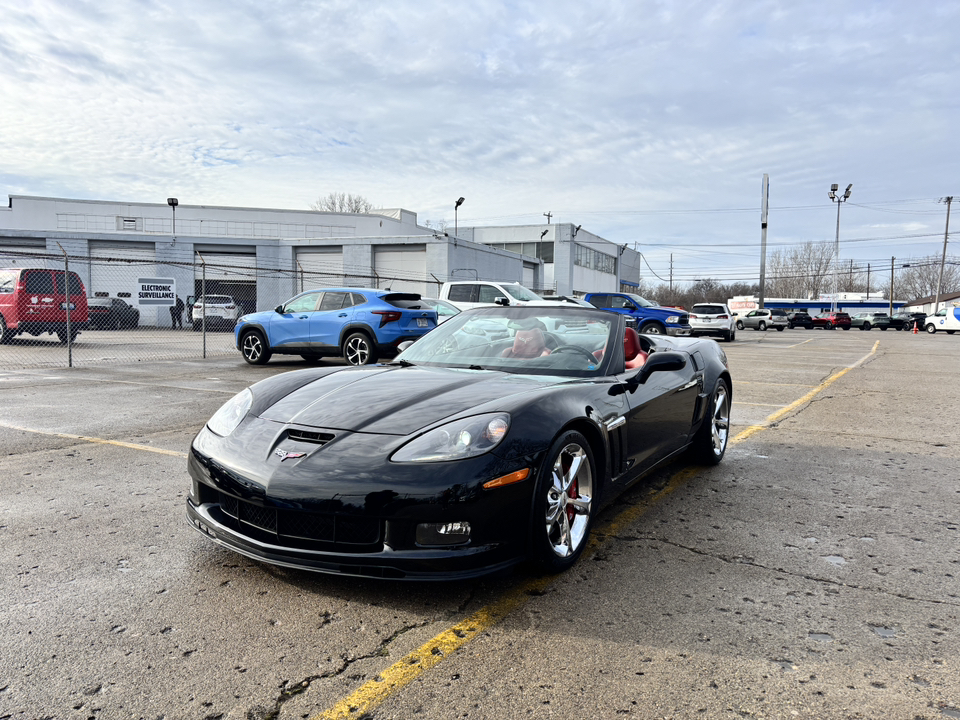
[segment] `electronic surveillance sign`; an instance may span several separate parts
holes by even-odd
[[[145,306],[173,306],[176,302],[176,281],[172,278],[138,278],[135,298],[138,305]]]

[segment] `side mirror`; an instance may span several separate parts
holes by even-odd
[[[402,352],[409,348],[410,346],[414,344],[415,340],[408,340],[400,343],[397,347],[398,351]]]
[[[627,379],[624,384],[612,386],[610,393],[614,396],[628,391],[633,392],[638,387],[646,382],[652,374],[659,372],[675,372],[684,368],[688,362],[682,353],[670,351],[661,351],[650,354],[643,366],[641,366],[635,374]]]
[[[275,312],[281,314],[283,313],[283,306],[281,305],[279,305],[274,308],[274,310]]]
[[[505,297],[499,296],[495,298],[494,303],[497,305],[506,306],[510,306],[510,300]]]

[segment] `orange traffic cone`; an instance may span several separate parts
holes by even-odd
[[[917,320],[914,321],[913,330],[913,334],[918,334]]]

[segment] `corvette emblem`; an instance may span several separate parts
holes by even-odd
[[[280,448],[276,449],[273,453],[279,457],[281,462],[287,459],[295,459],[304,457],[307,454],[304,452],[289,452]]]

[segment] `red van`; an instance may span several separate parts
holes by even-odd
[[[62,344],[67,342],[67,303],[70,302],[70,330],[73,341],[80,330],[86,329],[88,321],[88,310],[86,292],[81,279],[73,271],[69,275],[69,300],[67,294],[64,271],[40,268],[0,268],[0,344],[8,343],[13,337],[26,333],[37,337],[43,333],[56,334]]]

